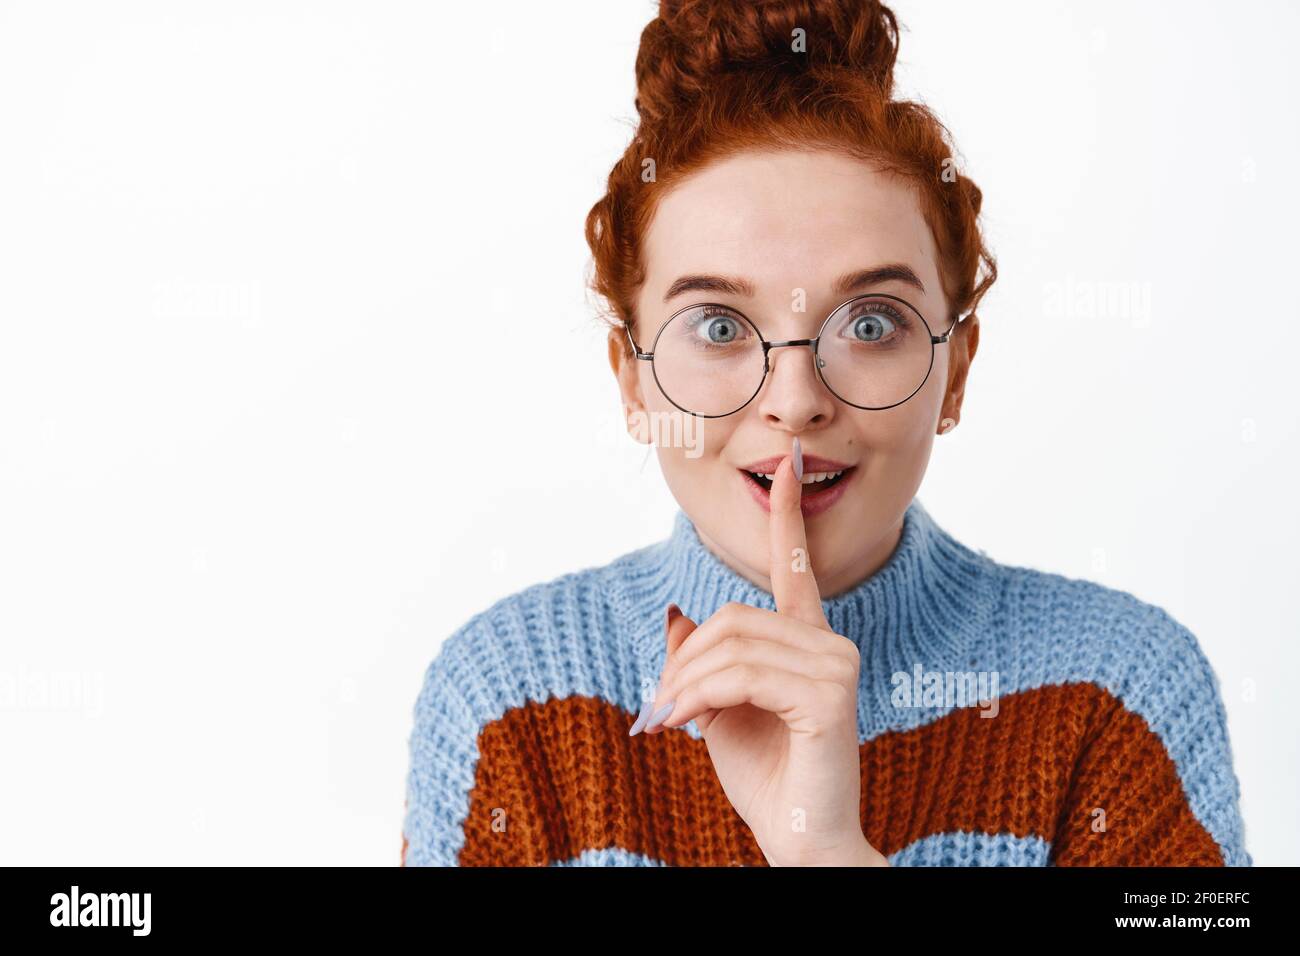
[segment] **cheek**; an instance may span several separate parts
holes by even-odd
[[[680,412],[668,405],[669,411],[662,411],[658,418],[660,425],[656,439],[656,449],[662,473],[674,497],[696,520],[721,506],[737,491],[732,484],[735,478],[730,465],[724,458],[725,450],[737,427],[730,419],[701,419]]]
[[[704,463],[717,460],[739,425],[741,416],[733,415],[718,419],[699,418],[680,410],[667,399],[655,380],[650,363],[642,361],[638,381],[645,412],[642,421],[658,451],[660,462],[666,476],[688,478],[701,476],[700,466]]]
[[[867,460],[894,463],[913,458],[919,451],[923,453],[932,412],[931,407],[932,401],[924,388],[902,405],[883,411],[850,410],[849,415],[853,426],[849,444],[850,450]]]
[[[722,462],[722,454],[735,430],[736,424],[729,419],[703,419],[681,412],[669,403],[651,410],[647,418],[651,425],[661,466],[666,476],[676,480],[704,483],[717,473],[717,468]]]
[[[946,390],[946,365],[937,359],[930,375],[923,387],[907,401],[889,410],[876,412],[861,412],[859,432],[868,449],[894,453],[907,457],[925,454],[934,437]]]

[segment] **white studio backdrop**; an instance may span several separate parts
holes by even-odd
[[[633,59],[653,2],[500,3],[455,11],[429,3],[225,3],[0,3],[0,713],[0,863],[75,864],[397,863],[412,709],[425,668],[448,633],[504,594],[664,538],[675,506],[651,457],[624,435],[601,330],[586,292],[583,220],[633,129]],[[1221,679],[1251,850],[1259,864],[1299,864],[1296,654],[1297,417],[1293,381],[1300,127],[1299,7],[1289,2],[896,2],[903,33],[898,88],[931,104],[956,136],[961,166],[984,189],[986,227],[1002,273],[981,309],[982,334],[960,429],[939,439],[920,496],[945,529],[998,560],[1096,580],[1162,606],[1193,630]]]

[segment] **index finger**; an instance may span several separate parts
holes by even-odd
[[[777,611],[818,627],[828,627],[821,603],[820,593],[813,573],[801,507],[802,481],[795,473],[794,460],[801,457],[797,437],[793,443],[792,454],[783,460],[775,473],[770,494],[770,578]]]

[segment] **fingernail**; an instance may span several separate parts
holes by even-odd
[[[802,481],[803,473],[803,462],[800,442],[796,436],[793,442],[793,448],[792,452],[794,472],[797,480]]]
[[[652,716],[645,726],[644,730],[652,730],[658,728],[661,723],[670,715],[675,705],[675,699],[669,701]]]
[[[655,700],[653,695],[643,702],[639,715],[629,731],[629,736],[633,736],[644,729],[648,716]]]
[[[681,609],[674,603],[670,603],[667,609],[665,631],[667,631],[675,620],[682,615]]]

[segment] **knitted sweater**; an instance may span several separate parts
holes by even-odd
[[[1001,564],[951,538],[914,497],[906,512],[900,542],[883,567],[851,590],[822,602],[830,628],[858,644],[861,660],[857,707],[863,833],[892,865],[1250,865],[1219,682],[1192,633],[1162,610],[1120,590],[1043,571]],[[414,710],[401,856],[402,865],[767,865],[762,851],[722,790],[695,722],[653,735],[627,733],[663,666],[665,606],[674,601],[698,623],[731,600],[773,610],[773,597],[729,569],[701,543],[690,520],[679,511],[670,538],[617,559],[522,590],[473,617],[446,639],[428,668]]]

